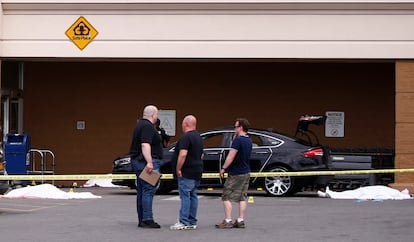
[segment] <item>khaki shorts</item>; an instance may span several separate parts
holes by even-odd
[[[222,201],[230,201],[234,202],[247,201],[248,197],[247,196],[247,191],[249,186],[250,174],[248,173],[249,174],[235,175],[229,175],[225,182],[223,190],[222,199]]]

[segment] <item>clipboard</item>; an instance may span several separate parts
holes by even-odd
[[[150,173],[147,172],[145,168],[141,173],[140,172],[139,178],[145,181],[153,186],[155,186],[157,183],[161,176],[162,175],[158,172],[154,170]]]

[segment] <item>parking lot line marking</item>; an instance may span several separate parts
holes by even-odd
[[[162,200],[173,201],[180,201],[180,197],[178,196],[173,196],[171,197],[162,199]],[[201,199],[205,197],[202,195],[198,195],[198,199]]]
[[[35,206],[33,207],[39,206],[39,207],[51,205],[61,206],[62,205],[66,205],[69,203],[64,203],[49,201],[37,201],[33,199],[30,200],[31,204],[38,202],[41,204],[39,205],[29,205],[21,203],[17,203],[15,199],[9,200],[4,199],[0,199],[0,205],[10,205],[8,204],[15,206]],[[19,200],[22,201],[28,201],[26,200]],[[6,202],[9,201],[11,202]]]
[[[276,201],[287,202],[300,202],[303,200],[299,199],[280,199]]]
[[[0,211],[6,211],[25,212],[31,212],[45,209],[59,206],[59,205],[41,206],[30,205],[18,204],[7,204],[7,206],[3,206],[3,204],[0,204]]]
[[[44,209],[46,209],[42,207],[29,209],[18,208],[6,207],[0,207],[0,211],[6,211],[23,212],[31,212],[40,210]]]
[[[0,198],[0,212],[8,211],[11,212],[31,212],[61,206],[69,205],[70,203],[58,201],[52,201],[44,199],[25,199],[5,198]]]
[[[180,200],[179,196],[175,196],[171,197],[163,199],[162,200],[176,201],[180,201]]]

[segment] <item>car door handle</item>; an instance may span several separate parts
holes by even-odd
[[[261,152],[259,151],[254,153],[259,154],[268,154],[270,152],[263,151]]]

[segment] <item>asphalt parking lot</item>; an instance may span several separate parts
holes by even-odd
[[[317,197],[315,193],[303,193],[293,197],[278,198],[268,197],[260,192],[251,192],[252,200],[248,207],[245,229],[234,229],[220,230],[214,228],[214,224],[223,219],[223,209],[220,197],[220,191],[200,191],[198,229],[193,231],[171,231],[168,227],[176,222],[180,203],[177,193],[166,195],[157,195],[154,201],[155,219],[163,227],[159,229],[143,229],[137,227],[137,217],[135,209],[135,191],[127,188],[110,188],[92,187],[90,188],[76,188],[75,192],[89,192],[102,197],[95,199],[74,199],[66,200],[44,199],[12,199],[0,198],[0,224],[2,241],[140,241],[167,241],[171,242],[194,241],[202,242],[213,241],[352,241],[376,242],[381,241],[412,241],[414,233],[414,200],[385,200],[381,201],[365,200],[338,200]]]

